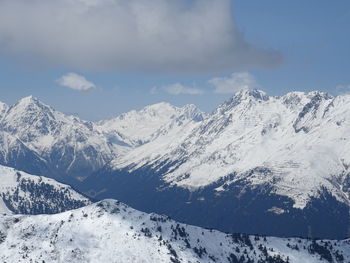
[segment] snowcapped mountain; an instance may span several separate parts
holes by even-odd
[[[4,166],[0,166],[0,213],[42,214],[48,214],[57,213],[84,206],[90,203],[89,199],[74,191],[70,186],[59,183],[51,179],[39,176],[32,175]]]
[[[270,230],[265,234],[326,236],[336,232],[343,237],[348,235],[350,227],[349,209],[350,203],[350,177],[349,168],[350,94],[333,97],[323,92],[294,92],[278,97],[272,97],[259,90],[242,90],[220,106],[210,115],[201,121],[186,127],[177,134],[157,138],[113,160],[109,166],[86,180],[87,189],[94,182],[98,182],[91,193],[97,192],[97,198],[113,197],[131,204],[139,209],[169,214],[175,218],[193,224],[215,227],[225,231],[232,231],[231,227],[238,217],[259,217],[263,222],[270,220],[271,228],[276,228],[270,217],[289,219],[281,222],[287,223],[295,230],[286,231]],[[333,224],[336,214],[342,223],[341,229],[327,232],[318,217],[325,217],[329,219],[329,224]],[[242,220],[240,228],[250,233],[259,233],[270,228],[258,223],[253,227]],[[133,185],[140,184],[138,198],[125,193],[118,185]],[[154,206],[153,199],[163,198],[175,207],[173,211],[162,205]],[[192,210],[198,212],[199,207],[207,211],[200,215],[195,215]],[[218,215],[216,219],[207,218],[208,211]],[[221,216],[228,216],[227,222],[223,223]],[[297,215],[305,219],[292,220]],[[305,228],[300,232],[300,225]],[[175,202],[170,198],[177,198]],[[314,225],[317,220],[319,225]]]
[[[252,186],[264,184],[270,184],[276,193],[293,199],[295,208],[304,208],[311,197],[317,197],[321,188],[327,189],[340,201],[350,205],[350,189],[346,182],[350,180],[348,169],[350,161],[349,147],[350,143],[349,133],[350,129],[350,96],[346,95],[334,98],[324,93],[319,92],[303,93],[290,93],[281,97],[269,97],[263,92],[256,90],[243,90],[227,102],[219,106],[210,117],[190,129],[185,136],[179,137],[176,141],[169,139],[167,144],[162,143],[162,147],[158,146],[157,140],[135,150],[118,159],[113,160],[113,169],[119,169],[131,166],[130,172],[145,165],[155,167],[159,169],[168,165],[167,170],[163,177],[165,181],[173,185],[190,189],[196,189],[210,185],[232,174],[232,178],[226,180],[215,190],[219,192],[224,191],[226,186],[239,181],[245,181]]]
[[[350,107],[350,95],[333,96],[320,92],[294,92],[278,97],[272,97],[259,90],[242,90],[207,116],[192,105],[178,108],[166,103],[155,104],[138,111],[131,111],[111,120],[94,123],[81,120],[76,117],[64,115],[32,97],[26,97],[13,106],[0,105],[0,163],[35,174],[49,176],[71,184],[81,191],[97,199],[114,198],[127,203],[142,211],[164,213],[180,221],[206,227],[212,227],[223,231],[255,233],[284,236],[291,235],[332,238],[344,238],[350,236],[350,157],[349,153]]]
[[[314,240],[295,238],[280,238],[256,236],[251,236],[240,234],[226,234],[216,231],[178,223],[165,216],[142,213],[114,200],[106,200],[75,210],[53,215],[23,216],[0,216],[0,258],[2,262],[148,262],[226,262],[230,263],[241,262],[273,262],[277,263],[296,262],[347,262],[350,258],[350,241]]]
[[[70,181],[74,179],[82,180],[114,159],[126,153],[136,145],[150,140],[173,129],[177,129],[181,126],[202,119],[203,114],[192,105],[179,108],[163,103],[147,107],[139,112],[133,111],[110,121],[105,121],[98,124],[81,120],[74,116],[69,116],[57,111],[33,97],[31,96],[22,99],[14,105],[10,106],[0,103],[0,160],[2,164],[12,166],[32,173],[43,174],[65,181]]]
[[[70,174],[76,177],[82,176],[101,167],[112,158],[114,149],[104,136],[95,131],[92,123],[84,121],[72,116],[67,116],[59,112],[44,104],[34,97],[25,97],[16,104],[9,107],[3,115],[1,121],[1,133],[5,135],[9,134],[17,144],[22,144],[25,149],[38,157],[36,161],[38,161],[37,170],[32,171],[42,174],[49,173],[57,176]],[[16,157],[11,158],[9,154],[13,151],[15,147],[1,147],[9,150],[2,153],[3,164],[11,164],[17,161]],[[29,160],[25,160],[25,162],[24,167]],[[23,150],[19,150],[19,155]]]

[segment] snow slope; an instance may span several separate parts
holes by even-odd
[[[5,166],[0,166],[0,213],[8,213],[9,211],[17,213],[29,214],[48,213],[56,213],[84,206],[91,203],[88,199],[75,191],[69,186],[59,183],[52,179],[28,174]]]
[[[342,202],[350,206],[350,177],[349,173],[350,155],[349,149],[350,145],[350,95],[342,95],[334,97],[322,92],[292,92],[280,97],[272,97],[259,90],[242,90],[220,106],[207,118],[188,127],[177,134],[156,139],[129,152],[120,158],[113,160],[110,166],[114,170],[126,169],[131,173],[147,166],[156,172],[166,167],[166,171],[162,175],[163,180],[175,186],[193,190],[200,189],[223,180],[222,185],[217,188],[218,192],[224,191],[227,185],[243,181],[250,187],[269,184],[275,193],[292,198],[295,208],[304,208],[312,197],[318,197],[321,189],[326,189]]]
[[[296,238],[285,239],[269,237],[249,236],[241,234],[226,234],[216,231],[178,223],[164,216],[142,213],[114,200],[106,200],[75,210],[53,215],[23,216],[0,216],[0,261],[5,262],[138,262],[278,262],[347,262],[350,258],[350,241],[320,240],[307,240]]]

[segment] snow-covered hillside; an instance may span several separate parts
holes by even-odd
[[[350,241],[314,240],[307,240],[296,238],[279,238],[256,236],[251,236],[240,234],[226,234],[216,231],[178,223],[166,217],[155,214],[146,214],[133,209],[115,200],[106,200],[75,210],[53,215],[25,216],[0,216],[0,261],[9,263],[16,262],[159,262],[226,262],[230,263],[241,262],[274,262],[278,263],[289,262],[346,262],[350,260]]]
[[[81,207],[91,203],[88,199],[75,191],[69,186],[56,182],[55,180],[39,176],[32,175],[4,166],[0,166],[0,213],[7,213],[11,212],[25,214],[49,214],[62,212],[64,211]]]
[[[318,197],[320,189],[325,189],[332,193],[338,200],[350,206],[350,177],[348,168],[350,164],[350,95],[343,95],[336,97],[320,92],[303,93],[299,92],[290,93],[280,97],[271,97],[259,90],[243,90],[236,94],[228,101],[218,107],[208,118],[184,131],[178,137],[160,138],[142,146],[113,161],[111,167],[116,170],[126,168],[131,172],[146,166],[151,167],[156,171],[164,167],[168,169],[161,175],[164,181],[176,186],[186,188],[191,190],[206,187],[221,180],[221,184],[216,190],[221,193],[228,185],[243,181],[251,187],[267,184],[273,187],[274,193],[292,198],[296,208],[304,208],[311,197]]]

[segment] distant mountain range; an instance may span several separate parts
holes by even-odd
[[[242,90],[209,114],[205,114],[192,105],[180,108],[164,103],[149,106],[139,111],[132,111],[110,120],[93,123],[60,113],[32,97],[28,97],[11,106],[0,104],[0,163],[35,174],[47,176],[72,185],[80,191],[96,199],[115,198],[127,203],[140,210],[167,214],[180,221],[206,227],[212,227],[224,231],[254,233],[283,236],[297,235],[310,237],[343,238],[350,236],[350,151],[350,95],[331,96],[318,91],[308,93],[292,92],[280,97],[272,97],[259,90]]]
[[[5,262],[137,262],[194,262],[261,263],[269,262],[273,263],[326,262],[346,262],[350,257],[350,240],[337,241],[329,240],[315,240],[295,238],[280,238],[257,236],[250,236],[242,234],[226,234],[218,231],[182,224],[172,220],[168,217],[155,214],[148,214],[137,211],[118,201],[112,200],[106,200],[75,210],[53,215],[26,216],[22,215],[0,215],[0,261]]]
[[[166,103],[162,103],[150,106],[138,112],[134,111],[120,116],[112,120],[95,123],[81,120],[74,116],[69,116],[57,111],[31,96],[22,99],[14,105],[8,106],[2,103],[0,105],[0,163],[11,166],[36,174],[49,174],[53,177],[63,180],[82,180],[95,171],[103,167],[112,160],[121,156],[133,149],[165,134],[168,130],[172,130],[188,124],[200,121],[205,117],[194,105],[189,105],[182,108],[178,108]]]

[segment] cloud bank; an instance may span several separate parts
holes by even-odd
[[[235,73],[232,73],[229,77],[225,77],[219,78],[221,77],[214,78],[208,81],[210,83],[209,84],[213,85],[215,89],[214,90],[215,93],[224,94],[233,94],[242,89],[253,89],[258,87],[258,85],[256,81],[255,80],[254,76],[247,72],[239,72]]]
[[[65,75],[64,75],[60,78],[57,81],[58,84],[65,87],[75,90],[81,91],[85,91],[90,90],[96,88],[95,84],[89,81],[83,76],[79,75],[75,73],[69,73]]]
[[[281,60],[279,53],[253,46],[246,41],[242,33],[235,27],[230,0],[118,0],[0,0],[0,53],[22,59],[29,63],[42,62],[52,66],[64,66],[79,70],[130,70],[177,71],[182,72],[195,71],[217,72],[223,70],[243,70],[249,68],[266,68],[273,67],[279,64]]]

